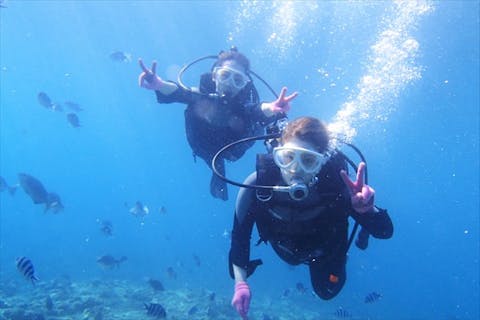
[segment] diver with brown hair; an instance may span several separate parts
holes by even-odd
[[[261,242],[269,243],[280,258],[291,265],[305,264],[309,267],[312,288],[320,298],[326,300],[331,299],[339,293],[346,281],[346,271],[347,253],[349,247],[348,230],[348,218],[351,217],[375,238],[388,239],[393,235],[393,225],[387,211],[374,206],[375,190],[365,182],[366,164],[361,161],[356,172],[356,180],[351,180],[348,175],[347,157],[341,152],[331,147],[329,134],[325,125],[316,118],[302,117],[288,123],[283,131],[279,142],[267,156],[257,158],[257,171],[251,174],[243,184],[249,188],[240,188],[237,198],[233,227],[229,263],[230,274],[235,280],[234,294],[232,304],[242,318],[246,320],[251,298],[251,294],[247,279],[262,262],[258,260],[250,261],[250,242],[253,226],[257,226]],[[266,186],[271,186],[269,192],[265,192]]]
[[[283,115],[290,110],[290,101],[297,97],[297,92],[286,97],[286,87],[282,88],[280,95],[275,101],[266,103],[260,101],[258,93],[253,83],[249,60],[235,48],[221,52],[216,59],[211,71],[201,76],[199,88],[188,88],[180,82],[166,81],[160,78],[156,73],[156,61],[152,63],[151,69],[147,69],[140,58],[139,62],[142,72],[139,77],[139,85],[144,88],[155,91],[158,103],[173,103],[178,102],[188,104],[185,113],[185,126],[187,138],[194,155],[203,159],[211,169],[211,160],[216,152],[225,145],[243,138],[255,135],[262,134],[265,127],[276,120],[278,115]],[[230,149],[218,162],[219,170],[225,173],[225,160],[236,161],[252,146],[253,142]],[[212,195],[223,200],[228,200],[227,186],[224,181],[212,174],[210,189]]]

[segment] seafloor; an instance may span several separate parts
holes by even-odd
[[[0,284],[0,320],[112,320],[157,319],[147,314],[144,303],[159,303],[165,308],[167,315],[166,319],[190,319],[207,320],[240,319],[230,304],[230,297],[221,297],[210,291],[186,289],[155,291],[144,283],[134,283],[122,280],[96,280],[76,282],[67,279],[47,281],[41,281],[35,286],[30,287],[16,281],[4,282]],[[249,320],[306,320],[352,318],[351,316],[345,317],[339,317],[331,314],[321,314],[301,308],[287,299],[266,300],[256,296],[248,317]]]

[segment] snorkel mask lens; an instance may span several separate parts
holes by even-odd
[[[313,174],[318,172],[323,165],[328,159],[328,155],[324,155],[307,149],[296,147],[277,147],[273,149],[273,156],[275,164],[282,169],[288,170],[294,172],[299,171],[299,167],[305,174]]]
[[[244,73],[229,67],[224,66],[222,67],[216,67],[213,71],[215,80],[221,84],[227,84],[232,86],[238,90],[240,90],[244,88],[250,80]]]

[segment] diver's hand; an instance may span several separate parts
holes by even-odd
[[[340,172],[342,179],[349,189],[351,196],[351,200],[352,206],[355,211],[359,213],[365,213],[373,209],[374,204],[374,200],[375,190],[367,184],[364,184],[364,176],[366,164],[361,161],[358,167],[356,181],[351,181],[344,169]]]
[[[146,68],[144,64],[143,63],[142,59],[139,59],[139,65],[143,72],[140,74],[138,80],[139,86],[150,90],[159,90],[163,83],[162,79],[156,75],[156,70],[157,62],[153,61],[151,69]]]
[[[297,97],[298,93],[299,92],[294,92],[294,93],[286,97],[285,97],[287,89],[286,87],[283,87],[277,100],[274,101],[269,103],[263,103],[261,107],[262,110],[266,116],[271,116],[274,114],[282,112],[287,113],[290,109],[290,101]]]
[[[249,309],[250,302],[251,296],[250,289],[248,285],[245,281],[240,281],[235,284],[234,295],[231,303],[243,320],[248,320],[247,316]]]

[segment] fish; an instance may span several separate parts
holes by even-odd
[[[159,209],[160,214],[166,214],[167,212],[167,210],[165,206],[161,206]]]
[[[0,177],[0,192],[4,192],[4,191],[8,190],[8,191],[12,196],[15,194],[16,190],[18,187],[18,185],[10,186],[7,183],[5,179],[1,176]]]
[[[123,62],[131,62],[132,58],[131,54],[121,51],[113,51],[109,56],[112,61]]]
[[[104,220],[103,222],[102,220],[100,231],[106,236],[112,236],[113,230],[113,226],[111,222],[109,221]]]
[[[377,302],[381,297],[382,299],[382,295],[376,292],[371,292],[365,296],[364,303],[368,303],[368,304]]]
[[[307,290],[303,283],[302,282],[298,282],[297,281],[296,286],[297,291],[301,293],[301,294],[305,294],[307,291]]]
[[[51,295],[47,295],[45,302],[45,306],[48,311],[52,311],[53,309],[53,302],[50,296]]]
[[[143,205],[140,201],[136,201],[136,203],[134,207],[130,208],[129,212],[133,215],[137,217],[143,217],[149,214],[149,209],[148,207]]]
[[[62,107],[58,104],[53,103],[48,95],[44,92],[39,92],[37,96],[38,101],[43,107],[56,111],[63,111]]]
[[[152,303],[148,304],[144,303],[144,305],[147,311],[147,315],[158,318],[166,318],[166,312],[164,308],[161,304],[156,303]]]
[[[190,316],[195,315],[198,311],[199,310],[198,305],[195,305],[193,306],[189,309],[188,314]]]
[[[154,279],[150,279],[149,278],[148,283],[155,291],[164,291],[164,287],[162,283],[158,280]]]
[[[199,257],[195,254],[193,254],[193,259],[196,265],[196,266],[200,267],[201,265],[201,261]]]
[[[176,281],[177,277],[177,274],[175,270],[174,271],[173,267],[168,267],[166,271],[168,276],[171,279],[175,279]]]
[[[64,210],[64,207],[58,194],[51,192],[52,193],[48,193],[47,198],[46,206],[44,212],[47,212],[48,210],[52,210],[54,214]]]
[[[35,270],[32,261],[26,257],[22,256],[24,257],[20,257],[16,258],[16,266],[18,270],[26,279],[31,281],[34,286],[35,282],[39,280],[35,274]]]
[[[18,176],[20,184],[24,191],[29,195],[34,204],[48,203],[48,193],[43,185],[39,180],[32,176],[28,174],[24,173],[19,173]]]
[[[335,311],[333,315],[338,318],[351,318],[352,316],[353,315],[346,310],[341,307]]]
[[[105,268],[112,269],[115,267],[117,267],[118,268],[122,262],[126,261],[128,258],[124,256],[123,256],[118,259],[117,259],[112,256],[108,254],[102,256],[97,259],[97,263],[101,265],[101,266]]]
[[[77,103],[72,101],[65,101],[64,104],[66,106],[73,111],[78,112],[85,110]]]
[[[66,115],[67,121],[73,126],[71,127],[77,128],[81,126],[80,123],[80,121],[78,117],[75,113],[69,113]]]

